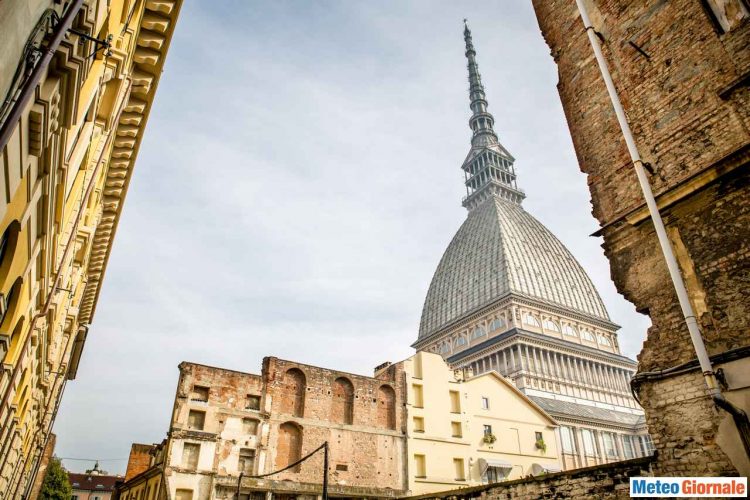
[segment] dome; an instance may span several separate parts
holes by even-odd
[[[471,210],[445,252],[432,279],[423,308],[419,334],[420,339],[425,338],[449,324],[510,294],[532,299],[610,322],[603,302],[586,272],[562,243],[541,223],[516,203],[491,195]]]

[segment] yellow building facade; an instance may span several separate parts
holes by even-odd
[[[34,498],[32,487],[67,380],[74,379],[93,314],[132,170],[182,0],[4,0],[0,7],[0,97],[0,289],[0,499]]]
[[[441,491],[449,489],[497,482],[561,470],[558,444],[555,437],[556,421],[495,370],[475,376],[467,370],[452,370],[438,353],[419,352],[403,362],[407,388],[407,469],[410,494],[417,495]]]

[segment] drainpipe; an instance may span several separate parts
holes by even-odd
[[[732,415],[743,442],[746,454],[750,457],[750,427],[747,414],[741,409],[734,406],[723,396],[715,375],[683,280],[659,211],[643,164],[607,64],[602,52],[598,35],[591,23],[583,0],[576,0],[579,12],[599,67],[620,127],[656,232],[658,239],[683,315],[708,391],[716,405]]]
[[[14,104],[7,118],[0,127],[0,153],[6,147],[27,104],[33,96],[42,77],[45,73],[54,54],[65,36],[73,21],[83,4],[85,0],[74,0],[65,13],[63,17],[55,28],[50,42],[42,52],[42,56],[23,85],[21,92]]]

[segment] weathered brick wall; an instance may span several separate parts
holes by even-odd
[[[273,464],[276,453],[287,453],[287,449],[278,449],[280,425],[291,422],[301,429],[302,439],[301,456],[305,455],[328,440],[330,448],[331,484],[346,484],[364,487],[391,488],[395,490],[405,490],[405,477],[402,468],[405,442],[403,433],[404,415],[403,371],[392,369],[388,375],[378,379],[350,374],[273,358],[264,358],[263,377],[266,390],[266,407],[270,414],[269,449]],[[323,456],[320,452],[302,464],[299,471],[279,474],[275,479],[287,479],[295,481],[319,483],[322,478]],[[288,400],[296,398],[295,387],[286,382],[285,375],[290,370],[300,370],[304,375],[304,415],[296,416],[289,410],[295,406]],[[346,379],[353,387],[352,424],[343,423],[342,404],[336,389],[336,380]],[[387,387],[394,393],[392,429],[382,419],[383,412],[382,387]]]
[[[581,499],[604,500],[629,498],[629,477],[650,476],[653,457],[644,457],[631,460],[602,465],[536,477],[504,482],[498,484],[466,488],[410,498],[424,500],[434,499],[457,500],[479,499],[498,500]]]
[[[133,443],[130,452],[125,477],[125,481],[127,481],[148,469],[151,464],[152,454],[157,446],[155,445]]]
[[[642,156],[653,168],[650,182],[656,194],[711,355],[749,344],[750,276],[748,233],[750,226],[750,168],[750,100],[747,79],[750,68],[750,21],[725,34],[718,34],[701,2],[689,0],[624,2],[611,0],[586,0],[592,21],[604,38],[603,50]],[[594,215],[603,227],[604,247],[617,289],[653,322],[639,359],[639,371],[664,369],[696,357],[651,224],[643,208],[643,198],[591,48],[573,0],[533,0],[539,24],[558,67],[560,79],[558,86],[582,172],[587,173]],[[641,400],[660,456],[655,466],[660,472],[693,475],[734,473],[737,467],[717,444],[720,421],[730,418],[707,399],[700,376],[685,376],[641,385]]]

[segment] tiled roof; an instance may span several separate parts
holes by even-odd
[[[68,473],[68,477],[72,487],[74,490],[97,491],[108,492],[114,491],[115,486],[118,481],[123,481],[124,477],[103,475],[96,475],[73,473]]]
[[[594,420],[606,423],[611,423],[616,425],[633,426],[639,425],[645,423],[645,418],[643,415],[633,414],[591,406],[579,404],[571,402],[536,396],[529,396],[535,403],[553,416],[567,417],[589,420]]]
[[[566,247],[541,223],[517,204],[492,196],[470,212],[443,255],[430,285],[423,309],[419,334],[419,338],[427,337],[444,326],[511,293],[516,293],[608,321],[609,317],[601,298],[587,274]]]

